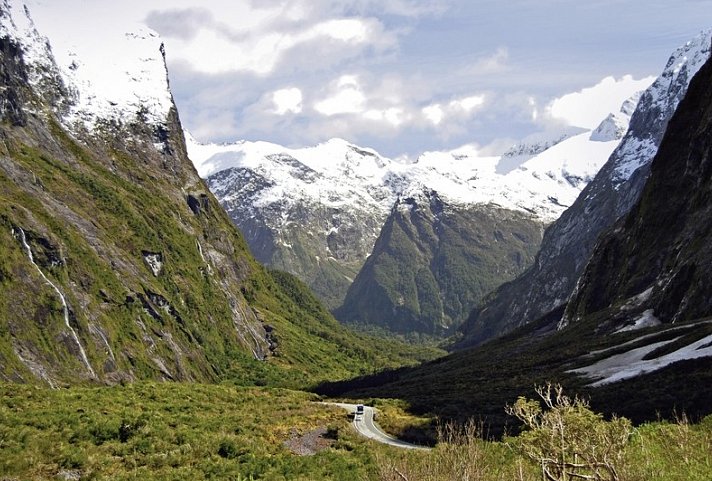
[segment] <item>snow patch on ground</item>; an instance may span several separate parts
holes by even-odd
[[[639,318],[635,320],[633,324],[624,327],[616,331],[615,333],[625,332],[642,329],[644,328],[658,326],[663,323],[656,317],[655,317],[653,309],[650,309],[643,312]]]
[[[653,291],[653,286],[644,291],[639,294],[628,299],[626,302],[621,308],[622,311],[628,311],[636,308],[645,302],[648,301]]]
[[[612,383],[655,371],[670,365],[678,361],[712,356],[712,334],[677,350],[654,359],[644,360],[645,356],[659,347],[669,344],[678,340],[679,338],[658,342],[631,350],[620,354],[614,355],[588,366],[569,371],[597,380],[589,385],[595,387]]]

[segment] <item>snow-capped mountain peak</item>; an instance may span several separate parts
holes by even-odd
[[[77,101],[65,119],[69,123],[81,122],[90,129],[99,119],[118,122],[137,119],[152,124],[164,122],[173,104],[169,87],[164,55],[163,43],[157,33],[145,27],[138,26],[132,31],[115,35],[114,41],[117,45],[110,56],[87,49],[85,44],[56,42],[61,47],[55,47],[55,55],[61,70],[68,82],[77,90]]]
[[[103,31],[101,43],[83,41],[70,29],[60,28],[48,18],[32,16],[26,2],[19,0],[2,0],[0,16],[0,32],[15,41],[23,51],[23,57],[30,73],[29,83],[44,95],[61,97],[62,105],[54,105],[63,124],[75,132],[78,128],[91,133],[98,124],[122,125],[137,122],[154,126],[164,124],[173,105],[169,86],[162,42],[157,33],[137,23],[130,31],[118,30],[125,27],[116,25],[116,31]],[[51,43],[37,32],[37,28],[41,31],[50,33]],[[63,96],[56,93],[58,89],[65,91]]]
[[[600,142],[604,142],[614,140],[621,139],[627,130],[629,119],[621,118],[621,116],[616,114],[610,113],[590,135],[590,140]]]
[[[536,155],[541,153],[551,147],[573,136],[585,131],[586,129],[574,126],[549,132],[536,133],[526,137],[505,151],[502,155],[502,159],[511,159],[518,164],[522,163]]]
[[[662,73],[641,96],[640,101],[644,108],[640,110],[655,117],[633,119],[625,140],[620,147],[624,150],[617,156],[620,160],[616,166],[612,180],[618,186],[630,178],[635,171],[649,163],[655,155],[667,122],[684,95],[690,80],[710,57],[712,49],[712,28],[702,32],[684,45],[675,50],[669,59]],[[653,138],[651,132],[657,133]]]
[[[415,191],[434,190],[449,203],[463,205],[492,204],[509,209],[529,213],[545,222],[552,222],[570,205],[607,159],[618,144],[629,118],[623,112],[638,99],[634,95],[616,116],[612,115],[594,132],[577,128],[518,144],[520,149],[501,156],[482,156],[473,145],[449,151],[425,152],[415,162],[405,163],[387,158],[370,149],[357,146],[342,139],[333,139],[312,147],[290,148],[267,142],[240,141],[232,144],[201,144],[186,132],[188,152],[201,176],[210,179],[214,191],[228,195],[227,177],[222,175],[218,181],[214,174],[231,169],[250,171],[263,177],[269,185],[244,202],[248,206],[271,204],[294,205],[299,203],[350,206],[355,209],[365,208],[384,219],[397,198],[412,196]],[[498,164],[507,156],[519,156],[520,166],[504,174],[498,172]],[[603,131],[609,123],[614,132]]]
[[[590,135],[590,140],[598,142],[604,142],[622,139],[628,129],[631,117],[640,99],[642,92],[638,92],[623,103],[619,112],[609,114]]]

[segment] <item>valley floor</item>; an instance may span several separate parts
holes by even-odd
[[[538,480],[537,468],[519,456],[505,443],[451,435],[431,451],[401,450],[361,438],[352,428],[349,416],[343,410],[314,402],[320,399],[313,394],[283,389],[171,383],[140,383],[124,386],[54,390],[15,384],[0,384],[0,476],[4,480],[84,479],[105,480],[194,480],[209,479],[242,480],[388,480],[407,472],[409,481],[428,479],[460,479],[454,470],[465,467],[479,474],[472,480]],[[625,480],[678,480],[709,481],[712,470],[712,416],[695,426],[687,423],[649,424],[636,429],[627,446],[623,474]],[[390,432],[410,422],[417,424],[423,421],[407,417],[395,401],[371,400],[379,406],[383,417],[378,421]]]

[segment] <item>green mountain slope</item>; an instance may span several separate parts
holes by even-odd
[[[422,333],[432,335],[443,335],[462,322],[476,303],[490,290],[520,273],[530,264],[541,240],[543,225],[525,214],[486,206],[463,206],[451,205],[444,201],[434,192],[424,192],[420,196],[401,199],[393,209],[382,230],[371,255],[349,289],[344,305],[335,311],[336,318],[346,322],[377,325],[398,333]]]
[[[8,36],[0,38],[0,255],[0,380],[56,385],[90,381],[113,383],[126,380],[145,379],[213,381],[238,376],[251,382],[268,380],[301,384],[332,377],[344,377],[400,362],[410,354],[393,345],[377,345],[342,328],[299,283],[284,275],[265,270],[250,256],[245,242],[197,174],[186,154],[180,121],[174,106],[163,123],[148,124],[141,109],[133,117],[100,123],[93,129],[67,131],[60,116],[72,98],[52,64],[47,64],[42,83],[31,85],[23,46]]]

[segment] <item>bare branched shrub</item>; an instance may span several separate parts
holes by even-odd
[[[562,386],[549,384],[536,389],[544,405],[543,409],[539,401],[520,397],[514,405],[507,406],[506,412],[524,422],[525,431],[512,442],[515,448],[526,457],[540,466],[542,479],[546,481],[569,481],[573,480],[620,481],[619,470],[627,443],[632,432],[632,425],[628,419],[615,417],[610,421],[604,420],[602,416],[590,410],[587,402],[577,397],[573,399],[563,394]]]

